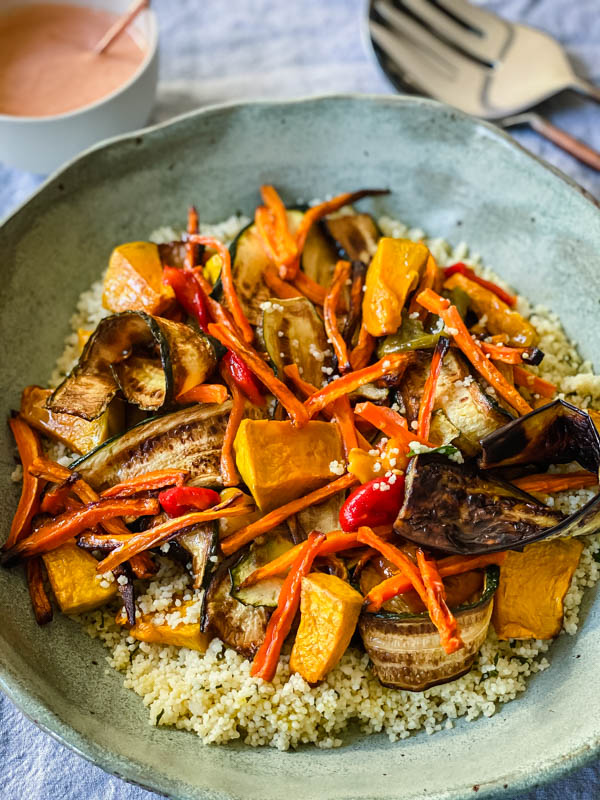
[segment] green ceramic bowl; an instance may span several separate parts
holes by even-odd
[[[83,155],[45,183],[0,229],[3,278],[0,302],[1,417],[18,404],[21,386],[47,380],[66,333],[76,298],[102,270],[114,243],[143,237],[159,225],[185,219],[187,205],[194,201],[203,220],[218,221],[238,209],[249,212],[256,206],[259,184],[272,181],[290,202],[355,188],[389,186],[394,194],[373,203],[372,210],[388,212],[454,242],[465,240],[525,295],[554,308],[586,357],[594,358],[600,347],[600,213],[575,185],[530,156],[501,131],[431,101],[399,97],[330,97],[290,102],[243,104],[208,109],[141,133],[114,140]],[[176,798],[276,800],[289,795],[297,800],[452,799],[470,797],[505,797],[582,764],[597,751],[600,741],[600,701],[597,666],[600,661],[600,612],[592,594],[587,597],[577,638],[563,637],[551,649],[552,668],[531,680],[528,691],[489,719],[462,724],[431,737],[421,734],[394,745],[381,736],[350,735],[346,746],[329,752],[310,747],[289,753],[240,746],[204,747],[193,734],[150,727],[140,698],[122,687],[118,673],[105,674],[103,648],[63,616],[41,630],[34,624],[21,572],[0,570],[0,686],[29,717],[69,746],[109,771]],[[0,427],[1,530],[7,531],[17,498],[17,487],[10,482],[14,451],[5,425]]]

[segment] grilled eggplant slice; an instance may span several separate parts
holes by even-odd
[[[373,218],[368,214],[351,214],[347,215],[330,217],[323,221],[324,228],[336,247],[340,258],[352,261],[359,261],[368,266],[377,248],[377,244],[381,234]]]
[[[271,361],[280,379],[284,379],[283,367],[295,363],[300,370],[303,379],[318,387],[322,385],[325,374],[323,370],[332,367],[332,352],[328,343],[323,323],[317,314],[313,305],[307,298],[279,299],[262,312],[261,330],[263,340]]]
[[[113,438],[72,464],[72,468],[76,470],[98,491],[146,472],[165,468],[186,469],[190,471],[190,484],[204,486],[221,486],[220,457],[224,434],[231,407],[231,400],[221,404],[198,404],[167,415],[152,418],[139,424],[120,436]]]
[[[334,245],[319,224],[312,226],[307,236],[302,255],[302,271],[310,278],[320,285],[326,288],[330,286],[338,256]]]
[[[48,399],[47,406],[50,411],[71,414],[91,421],[100,417],[120,388],[127,400],[145,410],[156,411],[168,406],[178,394],[202,382],[217,364],[213,346],[206,337],[184,324],[152,316],[144,312],[132,311],[106,317],[101,321],[87,342],[76,366]]]
[[[243,589],[239,588],[245,579],[258,568],[268,563],[289,550],[294,546],[291,540],[287,526],[280,526],[266,536],[263,543],[253,543],[245,556],[240,559],[231,569],[232,588],[231,595],[244,604],[255,606],[276,607],[284,577],[278,577],[261,581],[253,586]]]
[[[218,522],[210,522],[187,529],[178,536],[175,541],[191,556],[192,572],[194,579],[193,587],[197,589],[205,588],[214,565],[211,559],[217,555],[218,545]]]
[[[214,574],[207,589],[204,600],[201,627],[202,632],[212,632],[225,644],[249,659],[254,657],[264,639],[268,620],[271,610],[263,606],[256,606],[242,603],[231,595],[232,585],[231,570],[240,558],[240,554],[236,553],[220,565]]]
[[[296,514],[295,517],[299,528],[305,538],[313,531],[318,531],[326,534],[340,529],[339,515],[343,504],[345,500],[345,492],[339,492],[321,503],[311,506]]]
[[[465,647],[450,655],[446,654],[440,644],[438,632],[427,614],[400,614],[382,611],[374,613],[363,612],[359,620],[359,629],[365,648],[371,659],[374,671],[381,683],[392,688],[414,691],[422,691],[430,687],[454,680],[469,671],[481,646],[486,638],[492,611],[492,599],[498,585],[499,570],[497,566],[486,567],[484,587],[480,597],[476,601],[453,609]]]
[[[549,508],[515,486],[480,472],[472,465],[452,463],[438,456],[424,456],[412,458],[406,473],[405,499],[394,526],[397,533],[404,538],[429,549],[462,554],[474,554],[520,547],[548,535],[565,519],[561,513]]]
[[[453,442],[466,455],[477,455],[481,450],[480,441],[486,436],[506,424],[511,418],[508,413],[499,407],[481,388],[479,384],[474,378],[461,355],[451,350],[444,359],[437,385],[434,411],[442,410],[447,420],[460,432],[460,436]],[[429,371],[430,357],[419,354],[414,363],[407,368],[400,387],[400,391],[408,422],[418,419],[418,412],[423,390]]]

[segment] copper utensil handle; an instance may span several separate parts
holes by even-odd
[[[599,103],[600,103],[600,87],[583,78],[578,77],[576,82],[572,84],[572,88],[579,93]]]
[[[555,125],[545,118],[536,113],[527,114],[530,126],[537,132],[574,156],[576,159],[600,172],[600,152],[591,147]]]

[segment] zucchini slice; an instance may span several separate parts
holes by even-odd
[[[218,541],[218,523],[210,522],[202,525],[197,525],[182,532],[176,539],[179,545],[190,554],[192,561],[192,571],[194,578],[193,586],[197,589],[205,587],[215,564],[211,559],[217,555]]]
[[[225,644],[249,659],[254,657],[264,639],[268,620],[271,610],[263,606],[246,605],[231,595],[232,580],[230,571],[241,557],[236,553],[221,564],[213,575],[206,591],[204,599],[201,626],[203,632],[212,632]]]
[[[311,228],[306,239],[302,254],[302,271],[310,278],[320,285],[326,288],[330,286],[338,256],[335,246],[319,225],[315,224]]]
[[[234,598],[247,605],[273,607],[277,606],[280,590],[284,581],[284,577],[276,577],[263,581],[244,589],[238,588],[248,576],[258,568],[268,563],[286,552],[294,546],[285,527],[281,526],[269,534],[265,542],[259,544],[253,543],[245,556],[236,563],[231,569],[232,589],[231,593]]]
[[[312,303],[307,298],[293,298],[291,299],[278,299],[262,312],[261,333],[268,354],[279,378],[284,379],[283,367],[292,364],[297,364],[303,379],[320,388],[326,374],[324,370],[332,367],[332,352],[328,343],[323,323],[317,314]]]
[[[327,218],[323,223],[326,232],[335,243],[340,257],[351,261],[359,261],[368,266],[377,248],[377,244],[381,234],[373,218],[368,214],[352,214]]]
[[[98,419],[120,388],[128,401],[145,410],[157,411],[169,405],[178,394],[202,382],[216,365],[216,356],[212,345],[204,335],[185,325],[137,311],[129,311],[107,317],[101,321],[85,346],[77,364],[46,402],[50,411],[70,414],[90,420]]]
[[[186,469],[191,472],[191,485],[210,486],[221,486],[220,457],[224,434],[231,407],[231,400],[221,404],[197,404],[173,413],[143,421],[122,435],[109,440],[71,465],[98,491],[146,472],[165,468]]]
[[[270,262],[254,223],[253,222],[240,232],[230,247],[233,277],[240,303],[248,321],[253,325],[258,325],[261,317],[261,304],[271,299],[272,295],[270,290],[263,280],[263,273]],[[287,212],[289,230],[293,233],[296,229],[303,215],[302,211],[292,210]],[[219,281],[212,292],[218,299],[221,294],[221,286]]]
[[[326,534],[340,529],[339,515],[343,504],[345,500],[345,492],[339,492],[326,500],[316,505],[311,506],[296,514],[295,518],[301,530],[304,534],[305,539],[309,533],[315,530]]]

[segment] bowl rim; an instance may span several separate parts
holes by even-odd
[[[16,125],[26,124],[31,125],[67,121],[93,111],[124,93],[137,82],[140,77],[147,71],[157,54],[159,42],[157,13],[148,5],[141,13],[141,18],[148,18],[148,30],[147,51],[142,61],[130,78],[111,92],[88,104],[69,111],[43,116],[21,116],[10,114],[0,113],[0,124],[8,124],[12,123]],[[63,165],[61,169],[72,163],[78,157],[88,152],[86,149],[72,160]],[[135,24],[136,19],[130,24]],[[7,9],[10,14],[11,9]]]
[[[106,139],[88,148],[50,174],[27,199],[0,221],[0,229],[19,214],[62,174],[94,153],[119,143],[137,139],[189,119],[213,114],[230,109],[241,109],[253,106],[286,106],[343,101],[355,101],[402,106],[420,106],[449,111],[457,117],[483,127],[491,137],[501,141],[507,147],[525,155],[553,174],[596,209],[600,211],[600,202],[589,192],[560,170],[526,149],[502,129],[490,122],[476,118],[438,101],[418,96],[396,94],[326,93],[317,95],[308,95],[287,99],[255,99],[212,104],[138,130]],[[131,784],[137,785],[174,800],[190,800],[197,796],[182,791],[182,787],[154,771],[150,772],[132,759],[119,756],[78,731],[48,708],[20,676],[13,674],[0,663],[0,689],[30,721],[54,739],[101,769]],[[600,728],[592,741],[586,742],[571,752],[539,765],[536,773],[523,775],[516,770],[487,784],[478,785],[478,797],[490,800],[507,797],[506,790],[517,793],[554,781],[593,761],[600,751]],[[473,787],[452,789],[444,793],[443,800],[461,800],[472,795]]]

